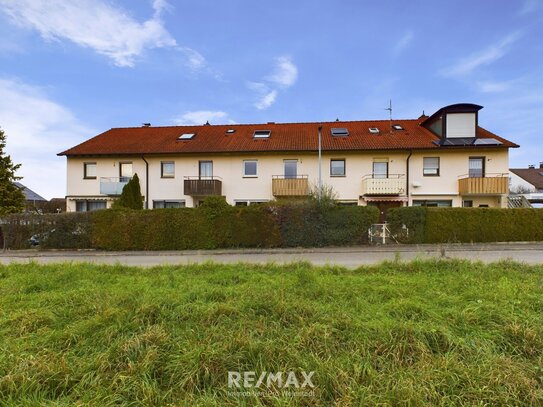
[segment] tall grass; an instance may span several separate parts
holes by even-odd
[[[124,267],[68,264],[41,266],[35,264],[0,266],[0,406],[54,406],[187,406],[260,405],[264,406],[437,405],[543,405],[543,266],[530,266],[507,262],[486,265],[464,261],[418,261],[410,263],[393,262],[352,270],[333,266],[317,268],[303,262],[287,265],[209,264],[143,269]],[[246,397],[227,393],[227,371],[314,371],[315,395],[307,397],[289,397],[283,394]]]

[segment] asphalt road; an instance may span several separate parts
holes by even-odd
[[[350,268],[355,268],[361,265],[378,263],[387,260],[407,261],[417,259],[440,258],[458,258],[491,262],[507,259],[533,264],[543,264],[543,243],[498,243],[494,244],[470,244],[369,246],[342,248],[295,249],[255,249],[194,251],[128,252],[80,251],[41,251],[33,250],[0,252],[0,264],[35,262],[41,264],[69,262],[81,262],[99,264],[118,264],[148,267],[164,265],[198,263],[208,261],[223,263],[236,263],[240,262],[261,263],[273,262],[280,264],[301,261],[307,261],[317,265],[335,264]]]

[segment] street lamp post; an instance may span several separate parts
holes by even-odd
[[[317,194],[319,200],[321,199],[322,189],[322,135],[322,126],[321,124],[318,128],[318,189]]]

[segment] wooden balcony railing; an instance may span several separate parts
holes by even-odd
[[[302,175],[294,177],[276,176],[272,176],[272,194],[277,197],[298,197],[305,196],[309,195],[309,184],[307,175]]]
[[[503,173],[501,174],[488,174],[484,177],[470,177],[466,175],[462,176],[458,181],[459,195],[496,195],[507,194],[509,189],[509,178],[507,173]]]
[[[362,195],[371,196],[397,196],[406,194],[406,179],[404,174],[389,174],[387,178],[374,178],[371,174],[363,177],[362,182]]]
[[[191,196],[209,196],[213,195],[222,196],[222,180],[217,177],[184,177],[184,194]]]

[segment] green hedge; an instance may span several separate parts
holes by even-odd
[[[409,229],[409,239],[404,239],[404,242],[415,243],[455,243],[488,242],[537,241],[543,241],[543,209],[523,208],[508,209],[494,208],[432,208],[410,207],[391,210],[389,214],[390,229],[397,233],[404,223]]]
[[[17,214],[9,215],[3,219],[0,226],[5,240],[5,247],[16,249],[24,249],[30,247],[30,237],[35,236],[40,240],[40,247],[51,249],[87,249],[92,247],[91,237],[92,233],[91,213],[64,213],[62,214],[47,214],[43,215],[31,214]]]
[[[14,215],[6,218],[4,226],[8,248],[17,249],[28,248],[31,235],[43,236],[40,247],[75,249],[92,248],[110,250],[166,250],[207,249],[237,247],[309,247],[329,245],[354,245],[367,242],[367,229],[378,220],[378,208],[365,207],[320,206],[314,202],[296,203],[273,203],[266,205],[253,205],[246,207],[232,207],[220,198],[209,198],[199,208],[159,209],[150,211],[128,210],[106,210],[83,214],[29,215]]]

